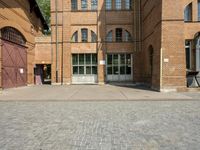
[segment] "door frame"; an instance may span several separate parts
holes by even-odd
[[[109,82],[115,82],[132,81],[133,79],[133,54],[131,53],[107,53],[106,56],[106,81]],[[131,74],[129,75],[127,74],[121,75],[120,72],[121,61],[120,57],[121,59],[121,54],[124,54],[125,56],[125,62],[127,61],[126,56],[126,54],[130,54],[131,58]],[[112,69],[112,75],[108,75],[107,71],[108,61],[108,55],[112,55],[112,64],[113,62],[113,55],[118,55],[118,74],[116,75],[113,74],[113,66]],[[126,64],[125,65],[126,67]],[[126,70],[125,71],[126,73]]]

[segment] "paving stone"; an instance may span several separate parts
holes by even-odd
[[[117,101],[113,102],[109,101],[87,101],[83,102],[63,101],[20,101],[16,102],[8,101],[9,102],[2,101],[0,104],[0,150],[7,150],[70,150],[152,150],[189,150],[199,150],[200,144],[200,101]]]

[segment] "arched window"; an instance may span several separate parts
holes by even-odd
[[[25,45],[26,41],[24,37],[19,31],[14,28],[10,27],[6,27],[2,29],[1,32],[2,39],[10,41],[16,43],[16,44]]]
[[[97,9],[98,3],[97,5],[98,1],[99,0],[91,0],[91,9],[93,10],[97,10]]]
[[[125,9],[128,10],[132,9],[131,6],[131,0],[125,0]]]
[[[88,42],[88,29],[83,28],[85,29],[81,29],[82,41],[83,42]]]
[[[111,31],[113,30],[109,31],[106,37],[106,41],[108,42],[112,42],[113,41],[113,37],[112,34],[113,36],[113,31]]]
[[[73,10],[77,10],[78,9],[78,5],[77,0],[71,0],[71,9]]]
[[[71,39],[72,42],[78,42],[78,31],[76,31],[73,35]]]
[[[123,32],[122,28],[116,28],[116,42],[122,42],[122,32]]]
[[[190,5],[187,5],[184,11],[184,20],[185,22],[190,21],[192,21],[192,3],[188,4]]]
[[[91,31],[91,42],[96,42],[97,40],[97,36],[95,32]]]
[[[87,6],[88,8],[87,4],[88,6],[87,1],[88,0],[81,0],[81,9],[83,10],[87,10]]]
[[[124,41],[128,42],[132,41],[132,38],[130,33],[126,30],[125,31],[125,37]]]

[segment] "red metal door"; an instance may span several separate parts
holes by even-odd
[[[26,48],[17,44],[3,40],[2,52],[2,87],[5,88],[10,88],[14,87],[25,86],[27,83],[27,55]]]

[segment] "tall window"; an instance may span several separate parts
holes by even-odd
[[[125,0],[125,8],[126,10],[130,10],[131,8],[131,0]]]
[[[113,40],[113,35],[112,37],[113,31],[109,31],[109,32],[106,37],[106,41],[108,42],[112,42]]]
[[[73,35],[71,39],[71,42],[78,42],[78,31],[76,31]]]
[[[115,8],[118,10],[122,9],[121,8],[121,4],[122,6],[121,1],[122,0],[115,0]]]
[[[77,10],[78,8],[77,0],[71,0],[71,9],[73,10]]]
[[[126,30],[125,33],[125,37],[124,41],[128,42],[133,40],[132,39],[132,38],[130,33]]]
[[[192,3],[188,4],[190,5],[187,5],[184,11],[184,21],[188,22],[186,21],[192,21]]]
[[[81,9],[83,10],[87,10],[87,6],[88,8],[87,4],[87,0],[81,0]]]
[[[83,42],[88,42],[88,29],[81,29],[82,41]]]
[[[116,28],[116,42],[122,42],[122,28]]]
[[[93,10],[97,10],[97,9],[98,3],[97,5],[98,1],[99,0],[91,0],[91,9]]]
[[[97,74],[97,55],[95,54],[73,54],[72,57],[72,63],[73,71],[73,75],[93,75]]]
[[[131,54],[108,54],[107,57],[107,74],[110,75],[131,75],[132,71],[131,58]]]
[[[200,0],[198,0],[198,21],[200,21]]]
[[[96,42],[97,40],[97,34],[96,36],[95,32],[91,31],[91,42]]]
[[[106,10],[111,10],[112,8],[112,0],[106,0]]]
[[[191,69],[191,41],[186,40],[185,45],[186,59],[186,69]]]

